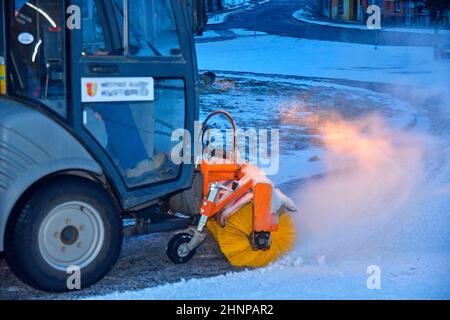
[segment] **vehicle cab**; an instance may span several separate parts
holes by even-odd
[[[170,141],[173,130],[183,128],[190,129],[197,117],[198,111],[195,95],[195,81],[196,73],[192,34],[185,14],[173,14],[177,12],[185,13],[179,1],[151,1],[141,0],[132,2],[120,0],[98,1],[93,0],[73,1],[71,7],[66,8],[63,2],[40,1],[7,1],[7,13],[15,18],[6,19],[7,49],[10,54],[5,57],[8,67],[8,95],[34,105],[70,130],[99,163],[121,196],[123,208],[129,208],[141,204],[187,185],[191,175],[191,168],[171,165],[170,152],[175,142]],[[81,26],[76,20],[77,13],[81,13]]]
[[[199,18],[190,11],[201,2],[169,0],[79,0],[65,1],[43,0],[7,0],[0,3],[0,251],[5,251],[14,272],[26,282],[43,289],[61,290],[66,268],[71,265],[80,265],[82,270],[91,270],[93,262],[105,265],[86,277],[86,285],[93,283],[109,270],[111,262],[117,258],[117,243],[121,242],[121,236],[114,235],[122,228],[113,215],[149,207],[173,193],[192,186],[193,165],[171,161],[172,148],[180,141],[173,141],[172,133],[179,128],[194,135],[194,124],[199,114],[196,92],[197,67],[192,33]],[[17,251],[35,248],[39,261],[31,261]],[[92,229],[91,235],[85,239],[92,247],[83,249],[81,226]],[[30,266],[31,262],[43,265],[40,275],[36,275]],[[78,226],[69,218],[61,218],[66,214],[81,217]],[[34,225],[17,225],[26,216]],[[54,279],[47,285],[42,282],[44,276]],[[36,208],[32,213],[25,210],[31,203]],[[24,237],[23,230],[28,230],[30,237]]]

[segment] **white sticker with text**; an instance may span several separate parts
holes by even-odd
[[[143,101],[154,101],[154,79],[149,77],[117,77],[113,78],[109,77],[110,78],[82,78],[82,103],[99,102],[120,102]]]

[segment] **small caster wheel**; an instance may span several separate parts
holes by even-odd
[[[178,264],[186,263],[192,259],[196,252],[196,249],[189,251],[188,244],[191,240],[193,236],[187,233],[178,233],[169,241],[167,249],[167,256],[173,263]]]

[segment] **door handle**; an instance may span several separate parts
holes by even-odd
[[[114,65],[91,65],[87,68],[89,68],[89,72],[95,74],[115,74],[119,73],[119,67]]]

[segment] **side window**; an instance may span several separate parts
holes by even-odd
[[[83,103],[83,125],[104,149],[123,177],[129,187],[135,187],[175,179],[182,168],[171,161],[171,153],[177,142],[172,141],[171,137],[174,130],[184,128],[185,114],[185,86],[183,80],[169,79],[155,79],[155,95],[154,100],[133,102],[124,101]],[[100,90],[101,84],[90,83],[93,91]],[[130,77],[127,81],[134,81]],[[114,87],[110,91],[115,91]]]
[[[39,101],[47,106],[62,116],[66,116],[65,67],[64,38],[64,9],[61,3],[50,0],[12,1],[8,1],[11,14],[7,21],[10,27],[8,42],[11,47],[9,58],[12,66],[9,70],[9,75],[12,80],[11,85],[12,94]]]
[[[130,55],[137,56],[177,56],[181,53],[178,33],[173,11],[170,0],[149,1],[143,0],[134,0],[129,10],[129,22]]]

